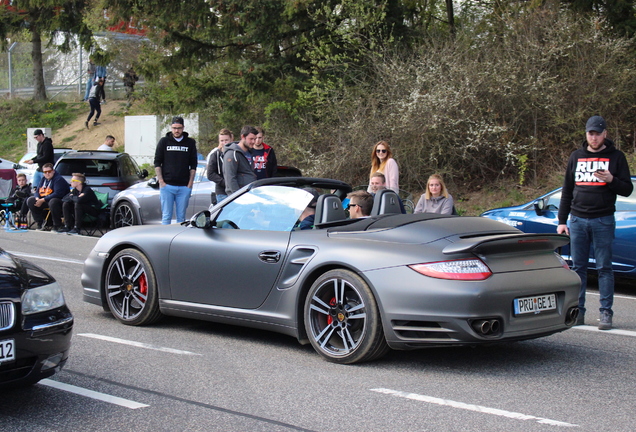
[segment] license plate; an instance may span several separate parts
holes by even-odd
[[[514,307],[515,315],[532,313],[537,314],[544,311],[557,309],[556,294],[547,294],[549,295],[544,295],[529,297],[514,299]]]
[[[4,362],[13,361],[15,360],[15,343],[13,339],[5,340],[0,341],[0,363]]]

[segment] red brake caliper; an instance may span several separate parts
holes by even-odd
[[[329,303],[331,307],[336,306],[336,300],[334,296]],[[329,326],[332,323],[333,319],[331,315],[330,314],[327,318],[327,322]]]
[[[139,285],[140,293],[146,296],[148,291],[147,280],[144,272],[142,274],[139,279]],[[139,299],[139,300],[144,301],[143,299]]]

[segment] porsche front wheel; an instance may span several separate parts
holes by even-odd
[[[331,270],[319,277],[311,287],[305,302],[304,314],[305,326],[310,341],[315,350],[329,361],[346,364],[369,361],[384,355],[389,349],[383,334],[380,314],[373,294],[364,280],[349,270]]]
[[[107,268],[105,286],[107,303],[112,314],[121,322],[128,325],[146,325],[157,321],[161,316],[158,304],[158,296],[156,278],[150,262],[144,254],[135,249],[126,249],[119,252],[110,262]]]

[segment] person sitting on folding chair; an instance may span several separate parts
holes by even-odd
[[[101,203],[98,199],[95,193],[90,187],[85,184],[86,180],[84,174],[78,173],[73,173],[71,181],[71,192],[63,198],[63,210],[65,226],[59,232],[66,232],[70,234],[80,234],[84,215],[87,214],[96,217],[98,216]]]
[[[0,199],[0,203],[12,204],[9,208],[16,219],[16,228],[25,229],[27,228],[27,214],[28,212],[27,199],[32,195],[31,190],[31,185],[27,183],[27,179],[25,173],[19,173],[17,176],[17,185],[12,190],[6,199]]]
[[[46,163],[43,167],[43,172],[44,176],[36,188],[35,194],[26,201],[34,219],[37,223],[38,230],[43,230],[45,218],[44,210],[49,208],[53,226],[53,231],[57,233],[61,229],[62,207],[62,199],[68,192],[70,186],[63,176],[55,171],[52,163]]]

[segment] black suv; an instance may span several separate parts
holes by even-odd
[[[73,173],[83,173],[86,177],[86,182],[92,189],[109,195],[109,205],[116,193],[123,190],[136,183],[143,181],[148,175],[147,170],[141,170],[130,154],[111,151],[78,150],[68,152],[61,157],[55,165],[55,169],[70,182]]]

